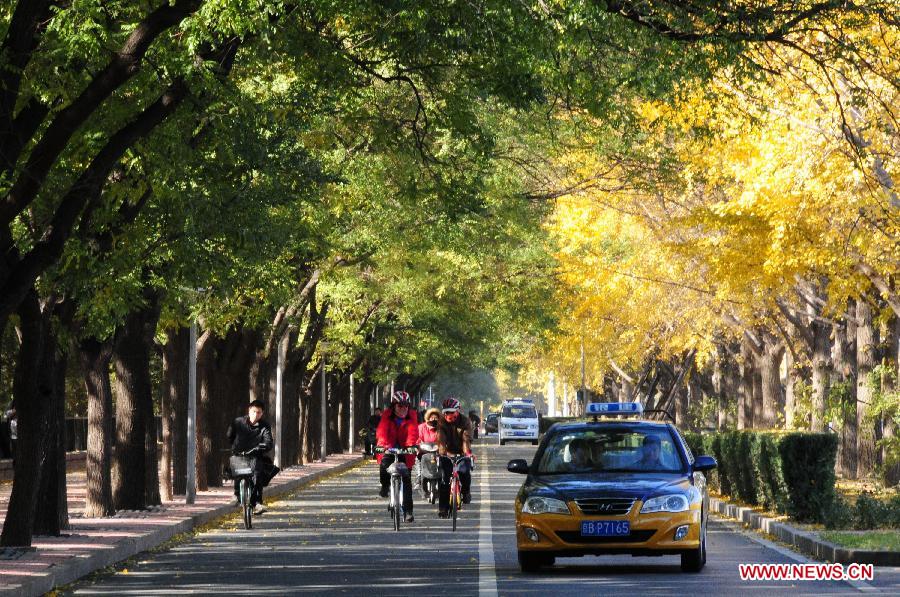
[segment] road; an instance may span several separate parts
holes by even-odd
[[[803,594],[857,594],[861,592],[900,593],[900,570],[876,568],[874,581],[856,586],[840,582],[743,582],[738,575],[738,563],[792,563],[803,559],[720,520],[710,525],[708,564],[701,574],[681,574],[678,557],[640,558],[617,556],[561,559],[553,569],[526,576],[519,571],[516,558],[512,502],[524,477],[506,472],[505,463],[512,458],[530,458],[535,448],[529,445],[502,446],[480,442],[476,450],[479,465],[473,480],[473,504],[461,513],[460,528],[453,534],[448,521],[438,519],[434,507],[419,503],[415,509],[416,521],[394,532],[386,510],[386,501],[377,497],[377,467],[368,464],[317,484],[269,505],[271,511],[255,519],[253,531],[240,528],[237,518],[165,551],[144,554],[127,568],[67,587],[66,594],[84,595],[209,594],[364,594],[368,597],[380,595],[533,595],[660,594],[742,594],[746,593]]]

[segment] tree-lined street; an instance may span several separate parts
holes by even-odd
[[[856,587],[840,582],[742,582],[738,575],[738,563],[789,563],[808,560],[799,556],[788,557],[759,543],[755,536],[736,530],[731,523],[714,522],[711,528],[709,561],[702,574],[682,574],[677,557],[643,558],[612,556],[565,559],[552,569],[531,576],[520,573],[515,554],[513,502],[522,478],[504,470],[509,458],[530,458],[535,448],[524,445],[498,446],[488,439],[477,446],[478,469],[473,482],[473,505],[462,512],[459,529],[453,534],[448,521],[437,519],[434,508],[417,501],[415,522],[394,532],[383,500],[377,497],[377,469],[369,463],[277,502],[246,531],[234,520],[168,550],[140,556],[122,571],[71,587],[71,595],[179,594],[304,594],[439,595],[542,594],[565,595],[610,594],[734,593],[849,594],[876,590],[892,594],[900,585],[900,569],[877,569],[875,581]],[[494,566],[482,565],[484,549],[492,549]]]
[[[360,451],[396,391],[408,393],[416,412],[453,397],[482,420],[513,397],[528,397],[546,422],[582,416],[590,400],[640,404],[654,418],[671,418],[699,450],[721,461],[712,483],[723,496],[824,528],[838,545],[900,553],[900,4],[893,0],[598,0],[356,0],[78,0],[8,0],[0,8],[0,470],[11,483],[0,539],[6,561],[53,555],[46,546],[71,534],[75,516],[94,524],[224,490],[232,443],[225,430],[253,404],[273,427],[267,453],[283,469],[327,461],[328,456]],[[494,583],[515,593],[569,578],[566,565],[538,581],[511,575],[508,510],[513,490],[501,468],[505,450],[484,444],[485,473],[497,481],[490,511],[471,509],[469,546],[448,554],[473,590]],[[370,558],[399,548],[359,491],[353,521],[321,510],[272,512],[249,538],[290,542],[311,528],[325,550],[324,516],[350,538],[376,538]],[[403,535],[441,546],[438,523],[425,516]],[[326,496],[360,485],[367,468],[313,490]],[[69,456],[84,461],[75,508],[68,494]],[[717,525],[716,540],[728,554],[753,544]],[[746,589],[720,569],[713,569],[716,590]],[[624,591],[634,578],[627,572],[608,581]],[[665,564],[650,563],[655,575],[669,574]]]

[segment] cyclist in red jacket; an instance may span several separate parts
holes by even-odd
[[[391,406],[383,411],[376,433],[377,446],[384,448],[409,448],[418,444],[418,423],[416,411],[410,407],[410,398],[408,393],[404,391],[395,391],[391,399]],[[382,498],[388,496],[390,476],[386,469],[394,462],[394,454],[377,454],[379,466],[381,489],[379,494]],[[406,522],[413,522],[412,481],[406,477],[403,484],[404,488],[402,496]],[[415,454],[403,455],[408,471],[411,471],[415,462]]]

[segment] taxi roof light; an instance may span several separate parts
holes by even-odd
[[[635,402],[596,402],[594,403],[589,403],[586,408],[586,413],[590,415],[641,415],[644,411],[642,404]]]

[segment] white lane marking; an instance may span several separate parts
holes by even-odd
[[[480,471],[480,502],[479,547],[479,580],[478,591],[480,597],[496,597],[498,593],[491,525],[491,498],[490,483],[486,450],[482,450],[481,461],[477,464]]]
[[[753,531],[744,529],[738,523],[724,517],[716,515],[716,520],[731,530],[763,546],[799,563],[818,563],[818,562],[761,537]],[[879,589],[863,581],[853,580],[835,581],[838,582],[844,582],[852,586],[861,592],[881,592]]]

